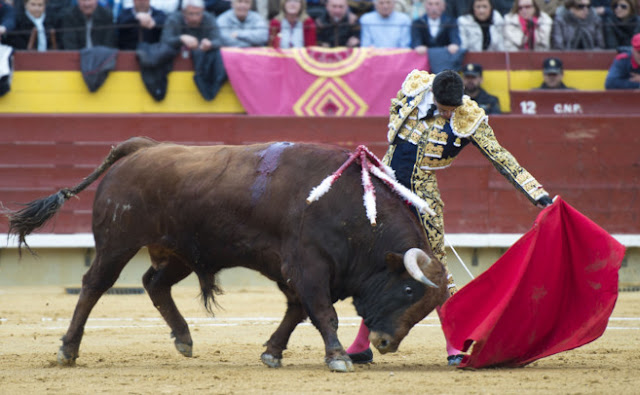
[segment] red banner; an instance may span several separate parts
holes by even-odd
[[[489,269],[464,287],[445,303],[441,311],[444,334],[453,346],[466,351],[472,347],[470,355],[465,356],[459,367],[482,368],[492,366],[522,366],[541,358],[586,344],[598,338],[604,332],[618,296],[618,272],[626,249],[603,229],[563,201],[558,197],[555,203],[540,213],[532,229],[519,240]]]
[[[223,61],[232,87],[249,115],[347,116],[388,115],[391,98],[395,97],[407,74],[414,69],[428,70],[428,62],[425,55],[419,55],[409,49],[343,48],[324,48],[318,47],[287,49],[261,48],[222,48]]]

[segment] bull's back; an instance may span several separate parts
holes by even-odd
[[[158,238],[172,232],[203,231],[222,234],[229,239],[234,233],[240,237],[253,237],[259,232],[281,233],[292,224],[307,206],[305,200],[310,190],[340,166],[348,156],[348,152],[339,148],[308,144],[280,143],[239,146],[187,146],[163,144],[140,150],[116,163],[99,186],[94,206],[94,232],[117,221],[120,227],[129,225],[144,229]]]

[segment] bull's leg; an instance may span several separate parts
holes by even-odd
[[[83,335],[85,324],[92,309],[100,298],[116,281],[124,267],[135,254],[137,249],[119,250],[116,252],[99,249],[91,266],[83,277],[82,286],[77,304],[68,330],[62,339],[63,343],[58,353],[57,359],[59,364],[69,366],[73,366],[78,356],[78,352]]]
[[[287,309],[282,321],[277,329],[265,344],[267,348],[265,352],[261,355],[262,362],[268,366],[274,368],[281,367],[282,353],[286,348],[290,337],[293,331],[298,324],[308,317],[297,297],[292,291],[282,284],[277,284],[287,299]]]
[[[318,280],[318,278],[306,279],[304,285],[299,289],[304,290],[301,297],[304,306],[313,324],[320,332],[325,344],[325,362],[331,371],[344,372],[354,371],[353,364],[338,339],[337,333],[338,325],[338,318],[330,297],[328,284]]]
[[[187,323],[177,308],[171,294],[171,287],[186,277],[192,272],[191,268],[174,256],[168,257],[162,257],[155,254],[150,248],[150,254],[153,265],[143,276],[143,284],[149,295],[154,305],[160,313],[172,331],[172,335],[175,339],[174,343],[177,350],[186,357],[192,357],[192,340]]]

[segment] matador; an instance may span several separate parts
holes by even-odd
[[[455,71],[447,70],[436,75],[414,69],[406,78],[396,97],[391,102],[387,138],[390,145],[382,161],[394,170],[398,181],[427,202],[436,215],[416,212],[425,229],[433,254],[447,267],[444,240],[443,204],[436,180],[436,171],[448,167],[465,146],[471,143],[497,168],[499,172],[532,202],[542,208],[552,204],[552,200],[539,182],[504,148],[499,144],[489,124],[487,114],[471,99],[465,95],[462,78]],[[372,361],[373,356],[368,339],[369,332],[363,322],[355,341],[346,351],[355,363],[367,363]],[[464,356],[447,342],[448,365],[458,365]],[[452,295],[458,290],[449,272],[448,292]]]

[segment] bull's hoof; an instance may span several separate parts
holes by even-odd
[[[348,358],[343,358],[337,357],[339,358],[334,358],[326,361],[327,365],[331,371],[338,372],[352,372],[355,370],[352,361]]]
[[[75,366],[76,358],[68,355],[64,352],[62,348],[60,348],[57,355],[57,361],[60,366],[64,366],[71,367]]]
[[[192,345],[187,344],[178,342],[179,341],[175,341],[174,343],[176,348],[183,356],[188,357],[192,357]]]
[[[261,361],[266,365],[271,368],[278,368],[282,367],[281,358],[274,357],[274,356],[265,352],[261,354]]]

